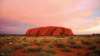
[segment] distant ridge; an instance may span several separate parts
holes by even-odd
[[[25,36],[25,34],[0,34],[0,36]]]

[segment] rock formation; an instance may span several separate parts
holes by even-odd
[[[29,36],[70,36],[74,35],[71,29],[62,27],[49,26],[47,27],[43,27],[35,28],[27,30],[26,35]]]

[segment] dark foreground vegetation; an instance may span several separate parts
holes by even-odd
[[[32,37],[27,37],[23,35],[18,36],[16,35],[17,36],[11,35],[4,35],[0,36],[0,56],[100,56],[100,36],[98,35],[86,35],[80,36],[82,35],[76,36],[48,36]]]

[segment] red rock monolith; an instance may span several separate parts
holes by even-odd
[[[74,35],[71,29],[62,27],[49,26],[47,27],[41,27],[30,29],[27,30],[26,35],[29,36],[70,36]]]

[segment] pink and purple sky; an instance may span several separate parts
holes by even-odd
[[[75,35],[76,34],[85,34],[100,33],[100,0],[0,0],[0,33],[15,34],[23,34],[25,33],[27,29],[43,26],[59,26],[69,28],[71,28]]]

